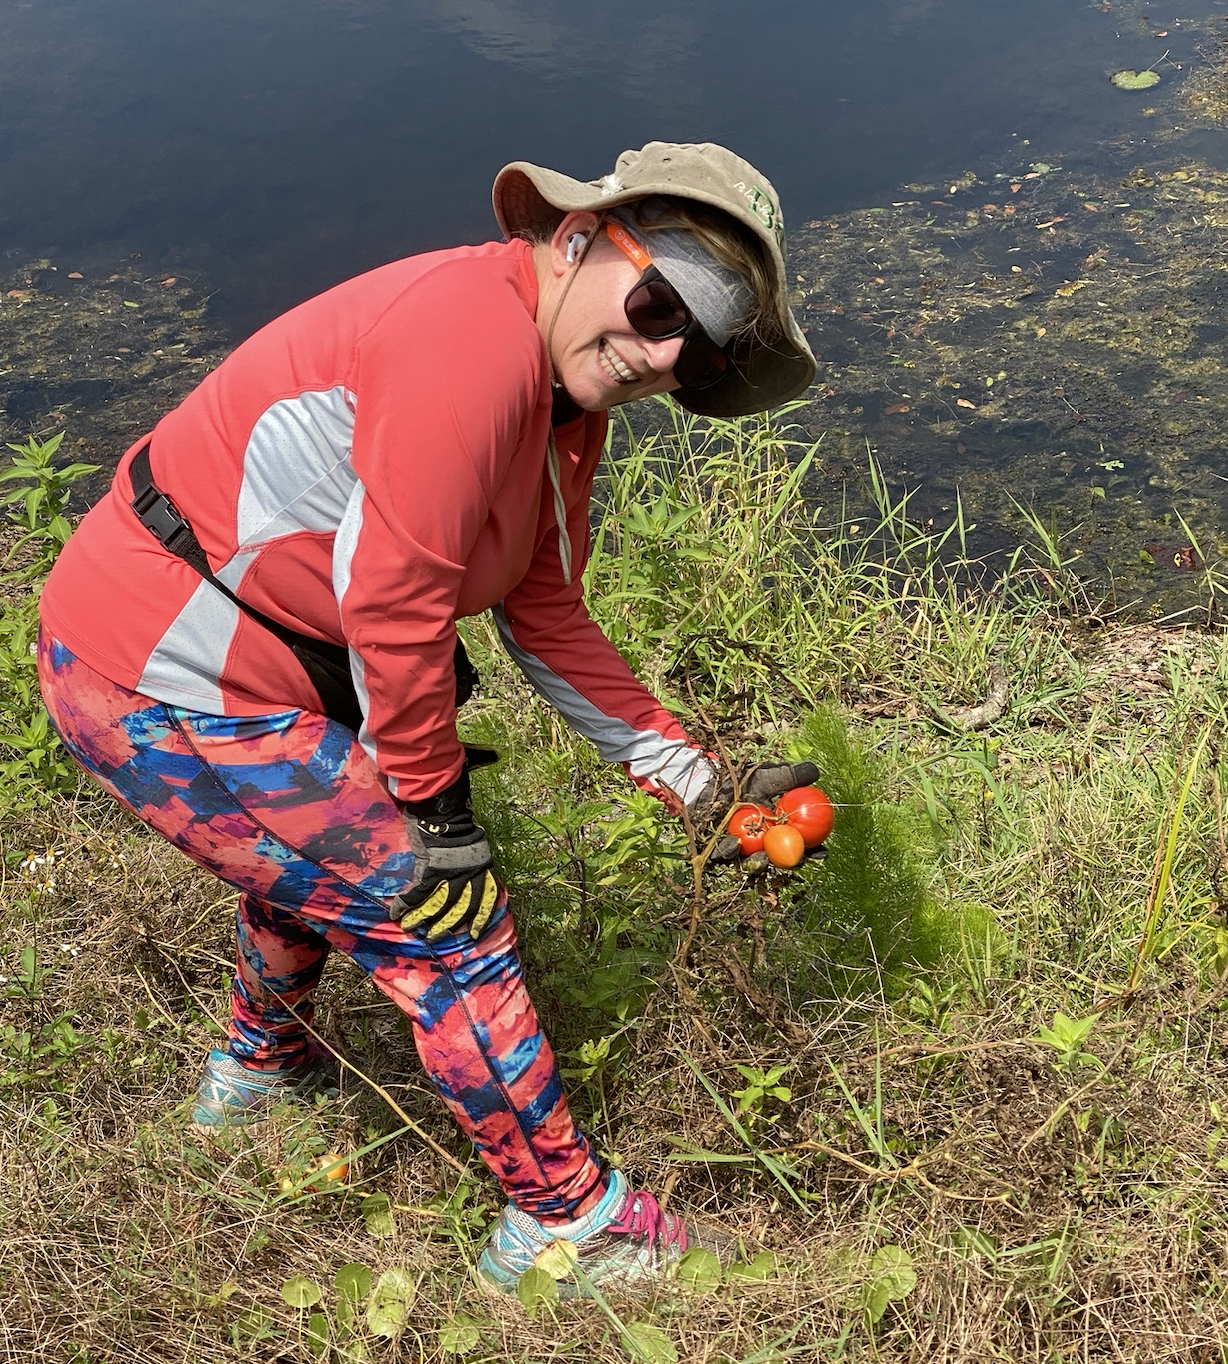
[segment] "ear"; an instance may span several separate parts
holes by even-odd
[[[552,272],[561,277],[574,267],[567,259],[567,244],[570,237],[577,233],[585,234],[591,247],[593,235],[600,220],[599,215],[589,211],[578,211],[567,214],[557,228],[550,241],[550,256]]]

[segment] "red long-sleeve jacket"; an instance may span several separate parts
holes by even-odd
[[[606,414],[587,414],[554,430],[566,543],[560,543],[558,505],[548,467],[551,391],[543,339],[534,320],[538,289],[530,247],[518,241],[409,257],[349,281],[281,316],[245,342],[153,431],[150,455],[154,480],[191,524],[217,576],[247,603],[293,629],[347,646],[365,719],[360,737],[396,797],[411,801],[435,795],[458,776],[463,754],[456,735],[453,660],[456,620],[493,609],[504,643],[535,687],[582,733],[649,791],[667,787],[689,799],[713,770],[662,704],[640,684],[586,611],[580,578],[589,548],[588,502],[606,431]],[[106,677],[153,698],[210,714],[258,714],[291,707],[319,709],[319,698],[289,649],[151,537],[132,511],[127,452],[109,493],[89,512],[63,552],[44,590],[40,611],[49,631]]]

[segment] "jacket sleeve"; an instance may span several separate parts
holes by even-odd
[[[359,736],[398,800],[419,800],[437,794],[459,776],[464,755],[455,730],[454,646],[457,600],[467,561],[516,452],[527,441],[545,441],[549,423],[540,336],[523,304],[510,289],[497,297],[470,289],[457,267],[444,266],[419,282],[358,343],[352,463],[358,480],[335,538],[332,576],[365,722]]]
[[[551,521],[540,538],[528,573],[493,612],[504,644],[533,687],[580,733],[594,742],[605,760],[622,763],[636,784],[674,806],[671,793],[687,803],[700,793],[715,770],[705,753],[691,742],[675,718],[639,680],[587,612],[581,577],[590,552],[589,502],[604,435],[604,417],[589,416],[585,423],[584,450],[578,455],[560,446],[560,485],[567,512],[567,532],[572,551],[571,582],[566,582],[556,525]]]

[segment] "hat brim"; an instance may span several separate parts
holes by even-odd
[[[678,389],[671,395],[680,405],[698,414],[727,418],[766,411],[799,396],[813,381],[817,364],[788,304],[784,260],[777,242],[752,213],[732,211],[728,196],[665,177],[638,181],[635,185],[616,189],[602,181],[582,182],[559,172],[525,162],[515,162],[503,167],[493,184],[492,199],[496,218],[505,236],[549,237],[569,212],[602,212],[654,195],[681,197],[710,205],[745,225],[761,243],[773,270],[778,336],[769,344],[753,338],[735,343],[729,372],[716,384],[704,390]]]

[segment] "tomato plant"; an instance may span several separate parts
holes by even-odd
[[[738,806],[731,815],[728,826],[728,832],[739,839],[741,856],[745,857],[763,850],[765,834],[775,822],[775,816],[768,806],[756,804],[744,804]]]
[[[802,861],[806,850],[805,841],[800,831],[791,824],[776,824],[768,829],[763,838],[763,848],[769,861],[778,868],[791,868],[796,866]]]
[[[802,835],[806,850],[810,850],[822,844],[832,831],[835,815],[834,808],[826,793],[814,786],[802,786],[786,792],[779,798],[774,814],[777,822],[792,827]]]

